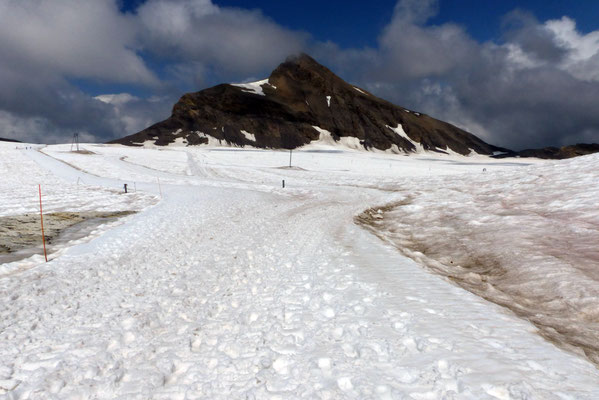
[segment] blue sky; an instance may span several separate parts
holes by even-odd
[[[26,0],[14,1],[0,0],[4,12],[0,13],[0,77],[0,136],[32,141],[53,142],[67,140],[78,130],[86,140],[103,141],[133,133],[169,116],[172,106],[184,92],[195,91],[223,82],[237,82],[263,78],[288,56],[300,52],[307,52],[343,78],[397,104],[427,113],[464,128],[491,143],[516,149],[582,142],[599,142],[599,19],[599,2],[588,0],[569,3],[555,0],[503,1],[448,0],[379,0],[374,2],[322,1],[306,0],[301,2],[221,0],[61,0]]]
[[[365,7],[364,2],[356,1],[331,0],[327,1],[311,0],[288,2],[277,0],[216,0],[219,6],[261,10],[264,14],[290,29],[307,31],[320,41],[331,40],[344,46],[350,47],[373,46],[382,29],[390,22],[392,9],[396,5],[396,0],[378,0]],[[441,24],[450,22],[463,25],[472,36],[481,41],[501,39],[501,22],[504,15],[516,9],[526,10],[533,13],[539,20],[555,19],[567,15],[575,19],[580,30],[585,33],[597,29],[597,19],[599,15],[599,1],[583,0],[569,2],[562,0],[446,0],[439,3],[439,14],[430,20],[429,24]],[[120,6],[123,11],[132,12],[146,0],[124,0]]]
[[[319,40],[330,40],[348,47],[374,46],[381,31],[391,20],[391,12],[396,4],[396,0],[378,0],[371,2],[351,1],[331,0],[327,1],[309,0],[290,2],[271,0],[246,1],[242,0],[218,0],[214,2],[223,6],[260,9],[264,14],[290,28],[308,31]],[[581,31],[586,32],[596,29],[599,16],[599,1],[589,0],[569,1],[559,0],[446,0],[439,3],[439,14],[429,21],[429,25],[441,24],[450,22],[463,25],[472,36],[481,41],[500,39],[501,33],[501,22],[504,15],[515,9],[529,10],[540,20],[555,19],[567,15],[576,19],[578,27]],[[140,1],[133,1],[127,6],[135,7]]]

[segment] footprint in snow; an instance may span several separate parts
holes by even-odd
[[[353,389],[353,383],[352,385],[351,377],[342,377],[338,379],[337,380],[337,384],[339,388],[343,391],[348,391]]]

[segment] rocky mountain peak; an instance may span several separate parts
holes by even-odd
[[[335,81],[344,82],[331,71],[306,54],[303,53],[299,55],[290,57],[276,68],[271,74],[269,80],[274,82],[287,79],[297,82],[306,84],[323,83],[340,83]]]
[[[133,135],[113,142],[136,146],[149,140],[158,145],[166,145],[176,142],[192,145],[212,143],[224,145],[251,146],[262,148],[297,148],[319,139],[358,149],[375,149],[397,153],[406,153],[426,151],[489,154],[504,150],[488,144],[471,134],[452,125],[420,113],[394,105],[344,81],[307,54],[300,54],[289,58],[275,69],[267,80],[237,84],[223,84],[197,92],[185,94],[174,107],[170,118]]]
[[[352,89],[353,87],[344,81],[327,68],[319,63],[307,54],[303,53],[302,54],[290,57],[283,63],[278,66],[270,75],[268,82],[280,89],[282,95],[288,94],[301,97],[302,94],[318,94],[325,96],[343,91]]]

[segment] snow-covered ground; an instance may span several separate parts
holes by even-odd
[[[451,182],[496,178],[498,182],[550,164],[526,167],[530,163],[436,155],[404,156],[346,151],[322,146],[293,152],[291,169],[288,152],[225,148],[187,148],[151,149],[85,144],[90,154],[68,153],[68,146],[47,146],[42,153],[0,143],[2,153],[1,176],[0,186],[2,215],[35,211],[36,190],[17,189],[22,182],[36,182],[40,173],[55,185],[55,207],[75,208],[85,200],[102,208],[112,204],[144,210],[86,243],[78,243],[48,262],[0,278],[0,397],[15,399],[55,398],[146,399],[238,398],[523,399],[594,399],[599,397],[599,371],[587,360],[558,348],[537,335],[535,327],[503,308],[486,301],[429,272],[353,222],[353,217],[371,206],[399,199],[408,185],[425,189]],[[126,195],[117,192],[125,182],[135,186],[138,192]]]
[[[142,191],[125,195],[122,184],[117,181],[99,180],[74,170],[68,179],[63,179],[52,172],[62,168],[72,170],[62,163],[54,160],[53,164],[39,165],[44,156],[37,151],[38,146],[27,146],[19,144],[0,142],[0,217],[39,213],[39,184],[41,188],[44,213],[97,211],[102,212],[129,211],[139,211],[157,202],[157,196]],[[44,260],[40,232],[40,243],[35,256],[18,262],[0,264],[0,277],[37,265]],[[90,237],[94,237],[124,221],[113,221],[94,227]],[[68,246],[58,244],[51,247],[55,253],[50,258],[59,256]],[[77,242],[86,242],[89,238],[77,239]],[[66,151],[71,147],[65,146]]]
[[[426,185],[407,181],[395,193],[396,199],[384,208],[370,210],[365,216],[375,233],[397,246],[403,253],[487,299],[508,307],[536,324],[543,335],[599,363],[599,156],[593,155],[515,171],[464,176],[440,177],[427,180]]]
[[[105,184],[95,185],[82,174],[80,178],[74,174],[73,179],[62,179],[46,166],[41,166],[37,161],[41,157],[36,149],[15,149],[15,144],[0,143],[0,216],[5,216],[39,212],[39,202],[38,185],[42,185],[43,205],[46,212],[68,211],[106,211],[137,210],[148,202],[148,195],[141,192],[128,196],[120,195],[123,191],[122,186],[118,182],[113,185]],[[176,164],[172,156],[171,163],[173,170]],[[160,159],[155,156],[157,165]],[[80,155],[84,157],[93,157],[89,155]],[[66,152],[70,146],[65,146]]]

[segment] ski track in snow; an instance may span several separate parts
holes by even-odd
[[[84,173],[42,154],[29,155],[39,166],[53,171],[62,182],[83,177],[93,185],[115,187],[134,179],[147,207],[162,190],[162,202],[87,243],[78,244],[50,262],[0,280],[0,398],[15,399],[55,398],[148,399],[310,398],[447,399],[594,399],[599,397],[599,372],[588,362],[553,346],[534,333],[534,326],[428,272],[352,223],[353,216],[374,204],[381,204],[397,186],[397,174],[418,175],[473,172],[486,168],[508,169],[521,167],[498,162],[488,164],[477,158],[460,166],[447,157],[441,166],[431,161],[372,154],[293,152],[297,170],[277,168],[287,164],[288,153],[190,148],[171,150],[174,164],[150,162],[152,151],[114,146],[93,146],[99,157],[63,153],[64,147],[52,146],[43,151],[91,174]],[[0,183],[0,188],[6,193],[13,183]],[[288,188],[280,189],[280,179],[287,179]]]

